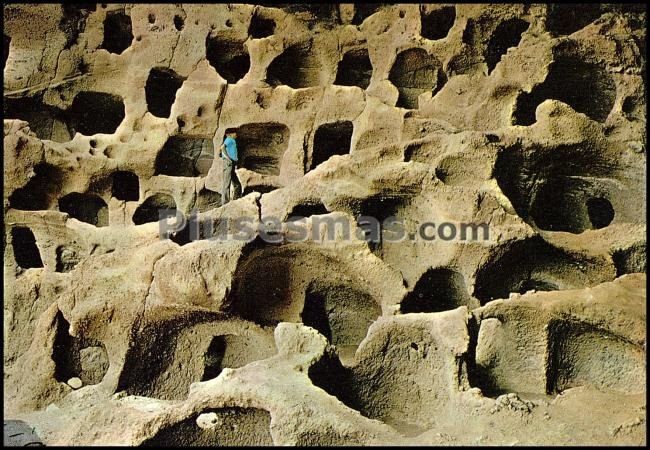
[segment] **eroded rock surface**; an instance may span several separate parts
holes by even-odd
[[[310,4],[247,5],[205,4],[4,5],[4,417],[25,421],[47,445],[364,445],[645,444],[646,398],[646,97],[645,8],[638,5]],[[228,128],[238,128],[243,198],[221,205],[221,160],[216,152]],[[254,234],[250,240],[210,239],[210,228],[244,217],[251,229],[261,229],[271,217],[286,222],[282,229]],[[385,232],[369,243],[357,216],[402,220],[404,240],[389,239]],[[159,212],[190,222],[188,227],[161,237]],[[308,238],[287,243],[291,232]]]

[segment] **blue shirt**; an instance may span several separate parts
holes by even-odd
[[[233,138],[229,136],[224,140],[224,144],[226,148],[227,156],[234,161],[238,161],[238,154],[236,142]]]

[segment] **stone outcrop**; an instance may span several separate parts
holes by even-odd
[[[316,4],[243,5],[239,4],[9,4],[4,7],[4,417],[25,421],[47,445],[368,445],[645,444],[646,334],[646,181],[645,8],[640,5]],[[243,197],[221,205],[222,163],[218,149],[229,128],[237,128]],[[244,218],[251,234],[245,239],[219,239],[213,232]],[[388,228],[370,234],[359,216],[403,223],[401,240]],[[177,223],[158,214],[176,214]]]

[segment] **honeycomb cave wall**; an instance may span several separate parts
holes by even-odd
[[[370,4],[9,4],[3,6],[4,141],[5,419],[24,419],[48,445],[565,445],[643,445],[645,420],[646,124],[646,9],[641,4]],[[241,197],[224,204],[221,147],[227,130],[236,130]],[[252,234],[245,239],[219,236],[239,219]],[[282,222],[266,233],[257,228],[275,218]]]

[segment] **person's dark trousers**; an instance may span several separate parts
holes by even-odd
[[[222,204],[227,204],[230,200],[230,188],[231,182],[234,186],[234,190],[233,201],[241,196],[241,184],[238,179],[237,175],[235,171],[236,167],[234,161],[224,158],[223,173],[222,201]]]

